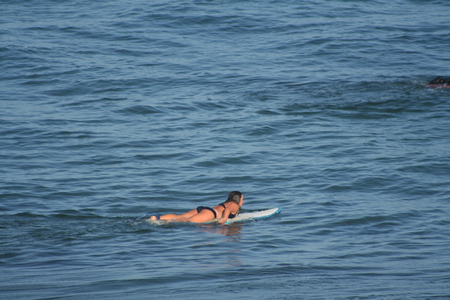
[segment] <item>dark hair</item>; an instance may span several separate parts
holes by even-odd
[[[229,195],[227,201],[225,202],[234,202],[238,204],[239,204],[242,196],[242,193],[238,191],[232,191]]]

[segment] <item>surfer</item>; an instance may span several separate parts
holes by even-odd
[[[431,80],[427,85],[427,87],[441,87],[445,88],[450,87],[450,77],[443,77],[439,76]]]
[[[232,191],[229,195],[226,201],[215,206],[214,207],[200,206],[195,209],[180,215],[172,214],[168,214],[160,216],[151,216],[150,220],[154,221],[159,220],[166,220],[169,222],[187,222],[200,223],[210,221],[219,218],[219,223],[224,224],[227,220],[235,217],[238,213],[244,202],[244,196],[241,192],[237,191]]]

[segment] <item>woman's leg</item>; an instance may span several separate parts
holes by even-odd
[[[213,220],[215,216],[214,217],[214,213],[207,209],[204,209],[199,212],[195,214],[190,217],[177,219],[176,219],[172,221],[179,222],[186,222],[201,223]]]
[[[180,215],[172,214],[168,214],[160,216],[159,220],[169,220],[181,218],[188,218],[196,214],[197,214],[197,210],[195,209]],[[156,216],[151,216],[149,219],[154,221],[157,220]]]

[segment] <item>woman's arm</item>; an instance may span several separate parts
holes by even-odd
[[[227,221],[231,211],[227,208],[225,208],[222,213],[221,220],[220,219],[219,223],[223,224]]]

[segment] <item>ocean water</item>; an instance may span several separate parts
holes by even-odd
[[[392,0],[358,1],[345,0],[269,1],[117,1],[33,1],[2,0],[0,4],[0,299],[237,299],[450,299],[450,89],[427,88],[425,84],[436,76],[450,76],[450,44],[449,1]],[[281,213],[268,219],[225,226],[215,225],[188,225],[154,226],[136,218],[145,213],[181,213],[201,205],[213,206],[223,201],[232,189],[244,192],[246,211],[281,206]]]

